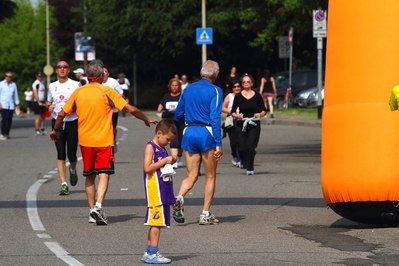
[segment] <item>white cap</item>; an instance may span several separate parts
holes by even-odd
[[[73,73],[77,73],[84,74],[84,70],[81,68],[79,68],[75,70],[74,69]]]

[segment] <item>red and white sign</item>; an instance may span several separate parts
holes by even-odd
[[[327,23],[326,21],[327,15],[326,11],[318,10],[313,10],[313,37],[318,38],[322,37],[326,37],[327,33]]]
[[[288,39],[288,44],[291,45],[292,45],[293,41],[293,28],[291,27],[289,28]]]

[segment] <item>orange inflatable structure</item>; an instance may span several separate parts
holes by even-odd
[[[388,104],[392,88],[399,84],[399,0],[373,0],[329,0],[326,57],[325,96],[322,123],[322,160],[321,179],[322,191],[326,202],[337,214],[354,221],[372,224],[386,224],[397,225],[399,221],[399,112],[391,112]]]

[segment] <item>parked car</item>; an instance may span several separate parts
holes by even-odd
[[[292,71],[291,86],[291,93],[292,97],[287,99],[288,107],[292,107],[295,104],[294,99],[297,94],[303,90],[317,86],[318,75],[317,70],[298,70]],[[284,96],[289,85],[289,71],[279,72],[273,76],[275,80],[276,84],[277,95],[276,100],[276,108],[283,108],[284,102],[283,103]]]
[[[296,104],[301,107],[317,107],[318,93],[318,88],[316,87],[315,87],[308,89],[304,90],[297,94],[297,95],[294,100],[295,104]],[[324,100],[324,85],[321,89],[322,104],[323,106]]]

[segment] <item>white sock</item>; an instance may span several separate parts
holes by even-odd
[[[72,169],[71,166],[69,169],[70,173],[75,174],[76,173],[76,169]]]
[[[68,185],[67,182],[62,182],[61,185]]]
[[[102,208],[102,204],[97,202],[96,202],[95,206],[100,209]]]
[[[210,212],[208,211],[204,211],[203,209],[202,214],[203,214],[208,217],[210,214]]]
[[[176,199],[180,199],[182,203],[183,206],[184,204],[184,199],[182,195],[178,195],[176,198]]]

